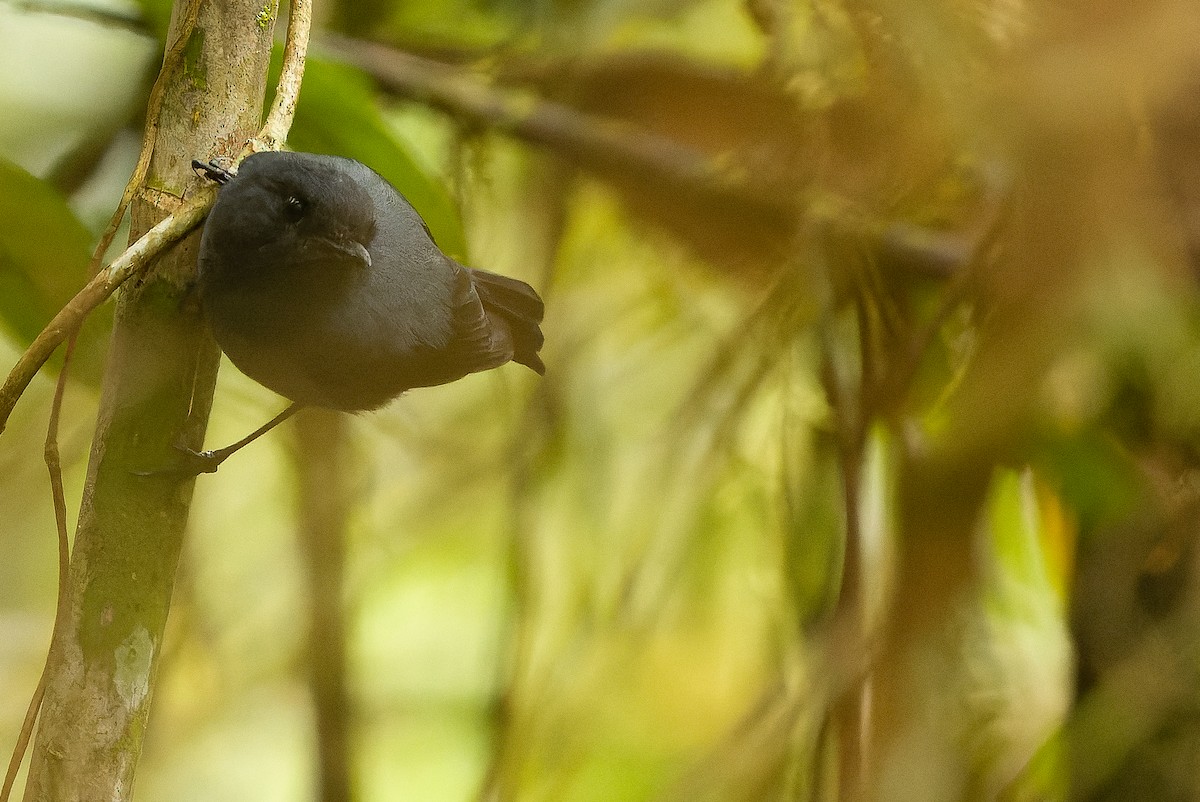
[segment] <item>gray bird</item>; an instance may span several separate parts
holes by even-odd
[[[375,409],[409,389],[443,384],[514,361],[543,374],[542,300],[527,283],[461,265],[442,253],[413,206],[381,176],[362,163],[350,159],[301,153],[265,152],[246,157],[235,176],[213,165],[193,165],[223,186],[202,233],[197,283],[201,302],[217,343],[242,372],[293,402],[285,411],[248,437],[222,450],[192,454],[196,472],[213,472],[223,459],[307,405],[353,411]]]

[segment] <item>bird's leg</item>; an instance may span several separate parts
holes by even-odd
[[[237,442],[220,449],[197,452],[185,447],[179,447],[187,459],[187,464],[180,467],[180,472],[193,474],[214,473],[223,461],[242,448],[257,439],[288,419],[302,408],[303,404],[293,403],[268,422]]]

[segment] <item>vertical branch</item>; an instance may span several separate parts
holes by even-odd
[[[298,474],[298,496],[297,500],[299,545],[307,568],[309,640],[308,647],[309,685],[314,707],[318,755],[318,799],[324,802],[347,802],[355,797],[352,773],[351,724],[347,684],[344,588],[346,528],[351,499],[347,478],[349,463],[346,453],[346,420],[342,414],[313,408],[296,418],[293,425],[299,447],[295,463]]]
[[[860,393],[856,404],[847,382],[839,373],[830,321],[826,320],[822,327],[822,380],[835,420],[836,439],[841,468],[845,529],[841,579],[832,618],[842,635],[852,644],[865,644],[863,600],[864,585],[862,535],[859,517],[861,477],[867,413],[863,405],[864,393]],[[864,740],[866,678],[861,682],[856,682],[843,689],[833,700],[830,714],[838,750],[838,799],[847,802],[861,798],[864,788],[865,763]],[[860,336],[860,348],[864,350],[863,367],[869,362],[865,355],[870,345]],[[863,323],[860,307],[860,328]],[[866,381],[865,370],[861,380]]]
[[[194,27],[200,5],[199,0],[192,0],[186,9],[176,40],[165,52],[162,67],[148,97],[146,126],[139,158],[118,205],[94,249],[89,266],[89,280],[94,279],[99,270],[103,258],[116,234],[137,189],[142,185],[154,147],[165,86],[180,65],[185,46]],[[50,478],[58,541],[59,565],[56,609],[54,623],[55,631],[61,625],[67,606],[67,587],[70,551],[66,504],[58,439],[60,417],[72,359],[84,317],[80,317],[70,329],[51,407],[44,451],[44,456]],[[22,762],[45,691],[50,666],[48,654],[19,735],[0,794],[0,802],[7,802],[18,770]]]
[[[121,295],[117,308],[96,433],[70,570],[66,615],[53,636],[44,704],[25,795],[25,800],[92,799],[124,800],[131,795],[193,483],[179,475],[139,476],[135,473],[168,465],[181,432],[187,445],[199,446],[206,425],[218,353],[186,291],[195,267],[197,239],[193,236],[159,261],[155,273]],[[196,185],[189,161],[237,146],[254,132],[265,88],[272,26],[260,24],[261,2],[234,1],[201,5],[185,45],[190,57],[164,84],[156,144],[132,210],[132,241],[183,205],[184,195]],[[177,6],[170,39],[185,35],[189,14]]]
[[[306,55],[312,20],[311,0],[292,0],[289,7],[289,21],[281,72],[271,107],[264,124],[255,139],[258,149],[277,149],[286,139],[293,121],[303,75]],[[277,9],[277,2],[263,7],[256,18],[261,23],[262,15],[267,8],[271,9],[271,21],[273,22]]]

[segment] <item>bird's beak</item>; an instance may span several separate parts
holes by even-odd
[[[371,267],[372,259],[366,247],[356,240],[349,237],[335,236],[321,239],[331,250],[355,260],[367,268]]]

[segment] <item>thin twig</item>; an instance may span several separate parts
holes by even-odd
[[[51,410],[49,429],[44,455],[50,477],[57,529],[58,557],[58,581],[55,617],[52,629],[52,638],[57,636],[61,623],[65,620],[69,601],[68,580],[70,553],[65,495],[57,437],[59,419],[66,382],[59,380]],[[0,802],[8,802],[16,778],[29,744],[49,679],[50,651],[48,651],[38,682],[29,704],[16,744],[12,753],[3,786],[0,790]],[[68,360],[76,342],[72,339],[68,345],[66,353]]]
[[[182,62],[183,56],[198,18],[201,4],[200,0],[191,0],[185,11],[186,16],[182,25],[181,34],[165,53],[161,70],[150,91],[147,103],[146,122],[142,146],[136,166],[124,190],[119,203],[94,251],[89,271],[89,276],[95,275],[104,256],[118,230],[130,203],[146,177],[157,136],[161,109],[168,80]]]
[[[101,271],[60,310],[20,357],[0,389],[0,432],[2,432],[16,403],[33,378],[57,348],[90,313],[111,296],[122,283],[141,272],[169,247],[183,238],[201,223],[215,200],[216,192],[213,187],[202,187],[188,202],[162,220]]]
[[[273,102],[264,126],[243,152],[242,157],[259,150],[278,150],[286,140],[292,124],[301,86],[312,20],[311,0],[292,0],[282,67]]]

